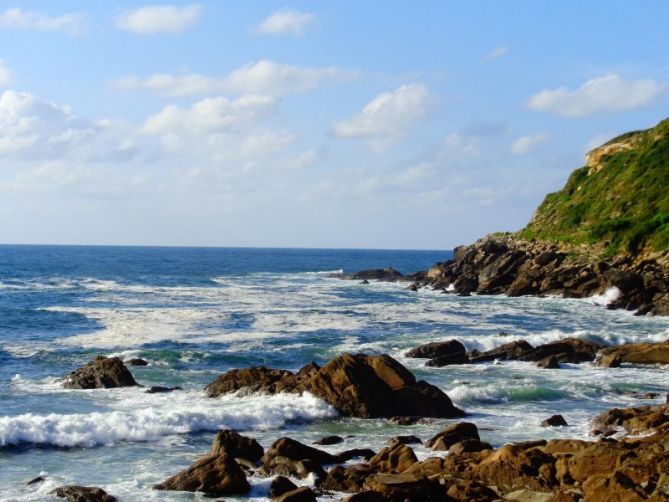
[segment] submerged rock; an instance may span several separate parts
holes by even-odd
[[[215,397],[225,393],[240,391],[273,393],[282,392],[309,392],[329,403],[342,415],[366,418],[379,418],[400,415],[426,417],[449,418],[463,416],[464,412],[456,407],[444,392],[424,381],[417,381],[411,372],[394,359],[387,355],[369,356],[362,354],[343,354],[333,359],[321,368],[314,364],[307,365],[296,374],[287,371],[258,367],[229,371],[204,388],[210,397]]]
[[[138,385],[129,371],[120,358],[116,357],[109,358],[102,356],[98,356],[84,366],[74,371],[68,376],[63,384],[64,388],[77,389],[112,388],[119,387],[137,386]]]
[[[65,498],[69,502],[115,502],[116,498],[108,494],[100,488],[96,487],[89,487],[74,485],[57,487],[52,493],[61,498]]]

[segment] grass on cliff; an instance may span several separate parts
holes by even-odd
[[[589,175],[590,168],[586,166],[573,172],[562,190],[548,195],[537,210],[531,223],[518,233],[521,238],[558,241],[574,244],[590,244],[605,248],[606,255],[624,252],[636,253],[644,249],[659,251],[669,248],[669,118],[651,129],[624,134],[610,141],[607,145],[624,142],[632,142],[632,147],[603,156],[599,162],[603,168]]]

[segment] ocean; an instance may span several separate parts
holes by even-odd
[[[321,447],[332,452],[355,447],[381,448],[393,434],[414,434],[425,440],[449,424],[450,420],[433,420],[404,428],[381,420],[340,418],[330,406],[310,395],[232,396],[209,400],[201,389],[227,369],[258,365],[294,370],[313,360],[320,364],[343,352],[388,353],[420,377],[442,388],[481,430],[481,438],[495,446],[511,441],[556,437],[589,438],[590,419],[611,407],[661,403],[669,386],[669,372],[656,366],[601,369],[587,363],[548,371],[520,361],[429,368],[424,360],[405,358],[404,352],[422,343],[456,338],[469,349],[489,349],[519,338],[538,344],[573,336],[608,344],[668,339],[669,317],[638,317],[629,312],[606,310],[606,296],[578,299],[483,296],[461,297],[427,289],[411,292],[405,283],[361,283],[332,277],[333,273],[391,266],[407,274],[451,257],[448,251],[42,246],[0,246],[0,501],[51,501],[50,491],[63,484],[100,486],[120,500],[202,500],[201,495],[151,490],[151,486],[180,471],[206,452],[217,429],[233,428],[267,446],[283,435],[308,443],[330,433],[346,436],[343,444]],[[150,365],[129,368],[141,385],[181,386],[183,390],[165,394],[147,394],[143,388],[96,390],[65,390],[58,380],[97,355],[144,358]],[[251,477],[252,493],[243,500],[266,500],[270,480]],[[542,420],[559,412],[570,426],[549,429],[539,426]],[[415,449],[420,460],[434,453],[419,445]],[[658,392],[656,399],[644,399],[638,394]],[[45,482],[25,484],[40,474]]]

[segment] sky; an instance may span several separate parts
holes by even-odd
[[[114,1],[0,2],[0,243],[433,249],[450,249],[491,232],[522,229],[546,193],[560,189],[572,170],[581,166],[586,152],[622,132],[650,127],[669,115],[668,1],[613,1],[347,1],[232,1],[152,3]]]

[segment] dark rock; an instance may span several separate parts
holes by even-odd
[[[622,362],[622,358],[616,352],[611,354],[606,354],[601,356],[596,359],[595,364],[598,366],[608,368],[619,368]]]
[[[478,354],[469,356],[470,362],[474,363],[491,361],[496,360],[500,360],[517,359],[534,348],[533,346],[524,340],[518,340],[504,344],[494,349]]]
[[[274,442],[263,456],[261,462],[266,465],[272,462],[273,458],[278,457],[282,457],[297,461],[302,460],[310,460],[320,465],[327,464],[333,464],[338,462],[338,457],[324,451],[308,446],[288,437],[278,439]]]
[[[421,417],[413,416],[394,416],[389,418],[389,422],[397,425],[404,426],[410,426],[420,422],[422,419]]]
[[[568,424],[562,415],[554,415],[545,420],[542,421],[541,424],[544,427],[548,427],[567,426]]]
[[[492,446],[488,442],[483,442],[477,439],[465,439],[454,444],[450,446],[448,450],[450,454],[456,455],[459,454],[473,452],[477,452],[485,450],[492,450]]]
[[[543,359],[542,359],[535,363],[536,367],[547,369],[560,369],[560,362],[556,356],[549,356]]]
[[[466,440],[480,440],[477,428],[475,424],[467,422],[459,422],[448,427],[436,435],[426,442],[426,446],[431,448],[434,450],[440,450],[447,451],[453,444]]]
[[[352,275],[351,279],[358,280],[366,280],[389,281],[396,281],[401,279],[405,276],[393,268],[390,267],[385,269],[376,269],[360,271]]]
[[[45,482],[45,477],[41,476],[38,476],[26,482],[26,485],[31,485],[43,482],[44,480]]]
[[[395,443],[404,444],[422,444],[422,440],[414,435],[398,435],[400,436],[395,436],[390,439],[389,443],[391,444]]]
[[[463,344],[457,340],[453,339],[452,340],[441,342],[432,342],[422,345],[411,350],[406,353],[406,357],[417,358],[426,358],[430,359],[457,354],[465,354],[466,350]]]
[[[296,489],[298,487],[294,483],[287,478],[283,476],[277,476],[272,482],[270,486],[269,496],[272,500],[286,493]]]
[[[368,460],[376,454],[373,450],[366,448],[356,448],[342,451],[336,455],[339,463],[343,463],[348,461],[354,458],[365,458],[363,459]]]
[[[264,449],[255,439],[243,436],[232,430],[222,430],[217,432],[212,443],[211,452],[212,455],[217,455],[225,453],[233,458],[241,458],[249,460],[253,462],[258,462],[264,454]]]
[[[611,360],[616,361],[616,355],[618,361],[635,364],[669,364],[669,341],[654,343],[638,343],[626,344],[615,347],[608,347],[601,350],[601,355],[600,360],[602,362]]]
[[[418,461],[413,450],[409,447],[400,443],[391,443],[391,445],[383,449],[368,461],[369,466],[376,472],[391,473],[401,473]]]
[[[236,392],[242,390],[246,393],[261,392],[275,393],[285,391],[289,392],[293,390],[297,384],[295,377],[291,372],[285,370],[271,369],[263,366],[241,369],[237,369],[229,371],[223,374],[216,380],[205,387],[205,391],[209,397],[217,397],[224,394]]]
[[[360,284],[366,285],[370,283],[369,282],[367,279],[365,279],[361,281]]]
[[[417,283],[413,283],[406,288],[410,291],[417,292],[418,290],[418,285]]]
[[[329,436],[325,436],[321,438],[316,441],[314,441],[314,444],[321,445],[331,445],[338,444],[344,441],[345,440],[341,437],[336,435],[331,435]]]
[[[155,386],[151,386],[150,388],[146,390],[146,393],[152,394],[157,393],[167,393],[172,392],[178,390],[182,390],[182,388],[178,386],[172,387]]]
[[[369,490],[365,490],[346,497],[342,502],[388,502],[388,498],[378,492]]]
[[[89,487],[72,485],[70,486],[62,486],[55,489],[52,493],[61,498],[65,498],[69,502],[115,502],[116,498],[108,494],[100,488],[96,487]]]
[[[222,496],[230,494],[244,494],[250,490],[250,486],[241,467],[231,456],[224,453],[219,455],[210,455],[202,458],[186,469],[173,476],[164,482],[154,486],[154,489],[161,490],[198,492],[202,492],[210,496]]]
[[[518,359],[525,361],[531,361],[536,362],[551,356],[555,356],[560,363],[578,363],[594,360],[598,350],[603,346],[593,342],[576,338],[567,338],[559,341],[541,345],[521,355]]]
[[[149,363],[145,360],[140,358],[133,358],[127,361],[126,360],[126,364],[130,366],[147,366],[148,364]]]
[[[438,357],[431,359],[426,363],[426,366],[433,367],[441,367],[449,365],[465,364],[469,363],[469,357],[464,353],[455,354]]]
[[[112,388],[119,387],[136,386],[138,385],[130,372],[123,363],[121,359],[117,357],[109,358],[102,356],[98,356],[84,366],[74,371],[68,376],[63,385],[65,388],[76,389]]]
[[[277,502],[317,502],[316,496],[312,489],[307,486],[303,486],[295,489],[282,495],[274,500]]]

